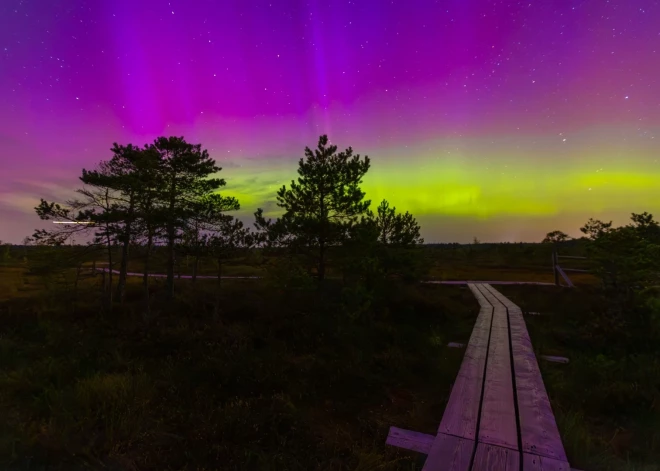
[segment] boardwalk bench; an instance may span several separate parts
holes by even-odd
[[[472,284],[468,287],[479,301],[480,310],[465,352],[464,357],[436,436],[391,427],[386,443],[428,454],[422,471],[569,471],[570,469],[524,321],[521,309],[488,284]]]

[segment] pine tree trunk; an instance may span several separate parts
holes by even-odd
[[[325,275],[325,241],[321,240],[319,244],[319,255],[318,274],[318,278],[319,282],[323,282]]]
[[[127,274],[127,266],[130,244],[132,226],[134,209],[135,203],[132,191],[129,197],[129,208],[123,236],[122,256],[121,257],[119,279],[118,277],[117,293],[116,297],[122,304],[124,300]]]
[[[105,308],[106,286],[106,274],[105,270],[102,269],[101,274],[101,287],[100,294],[101,298],[102,312]]]
[[[144,318],[147,323],[150,317],[150,305],[149,282],[148,277],[150,258],[153,241],[153,235],[151,230],[149,229],[144,266],[143,280],[144,300],[145,305],[144,308]]]
[[[116,296],[120,303],[123,303],[125,294],[125,290],[127,274],[127,265],[129,250],[129,245],[128,241],[124,241],[122,248],[122,252],[120,264],[120,272],[118,278],[118,282]]]
[[[168,297],[172,298],[174,294],[174,266],[175,262],[174,253],[174,228],[168,228],[168,242],[167,247],[168,253],[166,273],[166,292]]]
[[[152,240],[151,234],[149,234],[147,243],[146,247],[146,251],[143,269],[143,286],[147,286],[148,284],[148,273],[149,269],[150,255]]]
[[[221,294],[221,282],[222,266],[222,262],[220,258],[218,258],[217,261],[218,266],[217,271],[216,295],[213,320],[216,322],[218,321],[220,312]]]
[[[193,265],[192,282],[195,283],[197,277],[199,260],[199,256],[195,256],[194,258]]]
[[[170,186],[169,218],[167,225],[167,237],[168,241],[167,246],[168,253],[166,278],[166,291],[168,298],[172,299],[174,295],[174,278],[175,248],[175,239],[176,233],[175,220],[173,219],[175,216],[176,194],[176,181],[173,179]]]
[[[109,234],[109,230],[106,226],[106,236],[108,256],[108,283],[106,291],[106,307],[108,314],[112,314],[113,292],[113,265],[112,248],[111,239]]]
[[[72,311],[75,315],[77,305],[78,293],[78,289],[79,281],[82,270],[82,263],[80,263],[76,268],[76,276],[74,281],[72,307]]]

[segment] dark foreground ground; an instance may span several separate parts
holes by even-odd
[[[425,457],[384,445],[390,425],[435,434],[464,352],[446,347],[447,342],[467,342],[479,305],[466,287],[392,283],[371,294],[330,281],[322,293],[313,288],[285,289],[268,278],[257,281],[225,281],[220,319],[213,320],[214,281],[180,281],[174,302],[155,299],[152,311],[159,316],[148,325],[143,321],[139,279],[132,280],[125,306],[116,306],[112,315],[100,315],[97,279],[89,279],[80,286],[74,307],[69,290],[46,285],[19,265],[0,268],[0,469],[323,470],[419,470]],[[582,470],[655,470],[660,460],[660,362],[657,356],[635,354],[634,339],[614,339],[596,289],[584,283],[575,290],[532,286],[497,287],[526,311],[542,312],[542,316],[526,316],[533,343],[538,353],[570,357],[569,365],[539,362],[571,465]],[[436,271],[436,277],[483,279],[522,279],[552,281],[551,273],[516,269],[478,268],[453,262]],[[259,271],[253,267],[232,267],[234,274]]]

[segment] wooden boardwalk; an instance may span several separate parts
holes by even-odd
[[[386,443],[428,454],[422,471],[569,471],[570,469],[520,308],[487,283],[475,284],[469,283],[469,287],[479,302],[480,310],[436,436],[412,432],[392,427]]]

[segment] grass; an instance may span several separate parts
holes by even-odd
[[[23,266],[18,265],[8,266],[4,266],[0,265],[0,302],[4,302],[18,298],[28,298],[42,291],[43,289],[43,283],[38,278],[27,274],[27,269]]]
[[[384,445],[390,425],[434,433],[462,358],[462,352],[446,348],[447,342],[468,340],[478,305],[467,290],[441,286],[402,286],[389,295],[378,319],[354,319],[346,315],[340,287],[330,286],[323,303],[314,302],[317,292],[286,293],[271,289],[266,282],[226,282],[221,322],[213,323],[205,299],[209,297],[213,282],[182,283],[174,303],[155,302],[153,310],[160,313],[156,323],[147,329],[140,323],[139,306],[139,279],[130,284],[129,302],[111,317],[100,317],[94,300],[98,288],[89,280],[75,313],[69,312],[67,300],[45,292],[31,298],[14,298],[1,304],[0,338],[0,467],[15,469],[77,469],[212,469],[269,470],[357,469],[420,470],[424,457]]]
[[[126,303],[109,316],[100,314],[98,278],[83,280],[74,309],[71,293],[56,283],[28,275],[21,264],[0,266],[0,469],[50,469],[277,470],[420,470],[425,456],[384,445],[390,425],[434,435],[465,351],[446,347],[448,342],[468,342],[479,305],[465,286],[390,284],[376,298],[361,290],[342,287],[338,280],[329,280],[325,290],[283,290],[258,260],[247,259],[226,265],[225,275],[264,275],[257,281],[223,280],[222,311],[218,322],[212,321],[214,280],[177,281],[177,297],[171,302],[155,297],[151,312],[158,317],[149,325],[143,324],[140,278],[130,278]],[[622,337],[606,314],[593,276],[570,273],[577,290],[540,286],[496,286],[525,311],[541,312],[542,316],[525,316],[536,353],[570,357],[570,364],[539,363],[571,465],[582,470],[656,470],[660,457],[660,365],[657,355],[635,353],[634,339]],[[515,268],[501,253],[482,251],[469,260],[433,248],[428,255],[435,260],[430,277],[446,279],[554,281],[550,267]],[[199,274],[214,274],[212,263],[203,263]],[[182,263],[182,273],[190,273],[191,264]],[[140,272],[139,260],[128,269]],[[163,271],[156,259],[153,272]],[[156,288],[165,280],[153,279]]]
[[[660,461],[660,359],[656,353],[636,351],[634,339],[625,339],[625,332],[614,333],[618,327],[609,324],[605,305],[594,287],[584,286],[574,290],[564,289],[558,297],[556,288],[541,286],[498,286],[497,289],[521,307],[524,312],[540,312],[541,316],[524,316],[536,354],[560,355],[570,358],[568,365],[541,361],[539,365],[571,466],[591,471],[606,470],[658,470]]]

